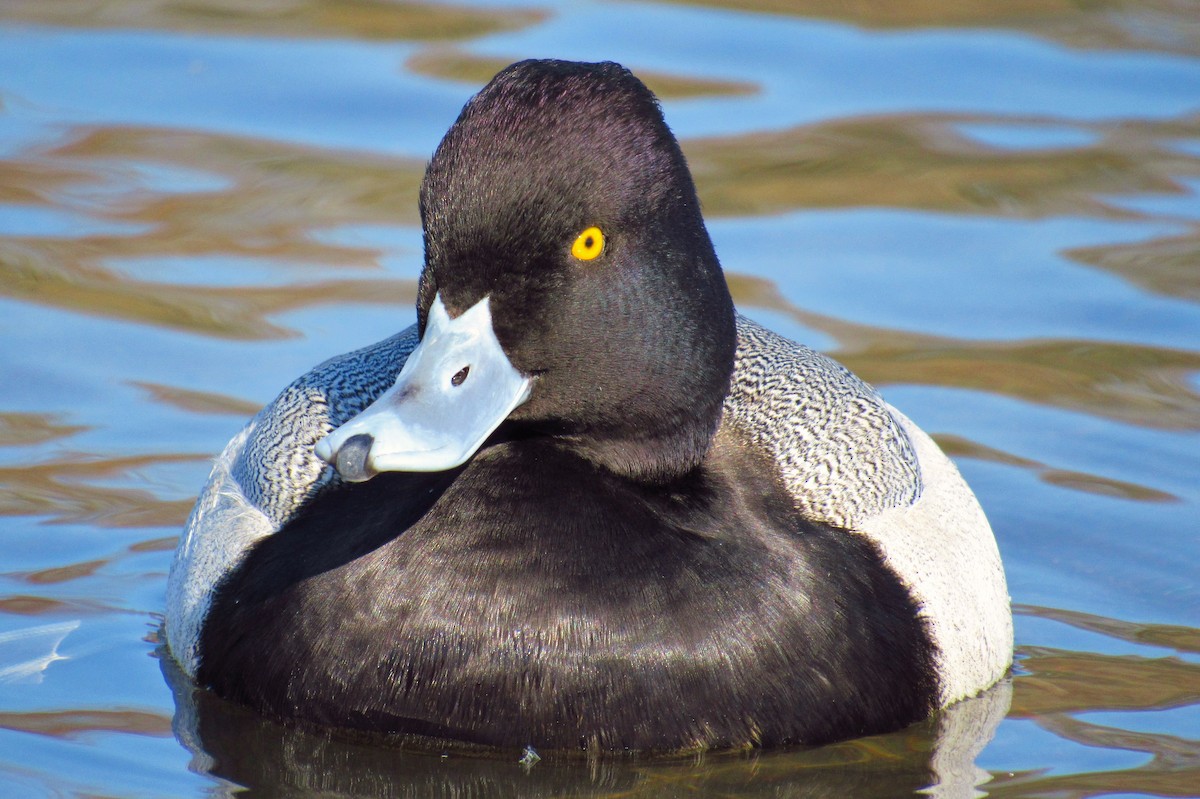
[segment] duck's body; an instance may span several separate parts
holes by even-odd
[[[276,715],[327,725],[496,745],[653,751],[827,741],[901,727],[999,680],[1011,660],[1011,622],[1002,568],[990,529],[969,488],[930,439],[839,364],[734,315],[689,187],[650,198],[660,213],[625,214],[626,192],[607,190],[580,210],[551,208],[541,228],[527,221],[563,170],[501,192],[486,227],[525,236],[533,253],[484,265],[475,252],[481,233],[476,199],[497,153],[463,164],[475,128],[495,127],[497,106],[517,142],[499,163],[528,148],[522,115],[550,95],[580,91],[609,103],[609,81],[635,93],[635,107],[613,116],[654,135],[634,182],[659,167],[680,181],[677,147],[623,70],[554,63],[516,64],[470,105],[436,155],[422,195],[428,249],[416,329],[323,364],[291,385],[227,447],[193,513],[171,569],[167,626],[170,648],[188,673],[218,693]],[[421,425],[393,421],[435,390],[449,392],[429,407],[456,402],[462,385],[493,385],[509,387],[481,401],[490,420],[460,437],[481,442],[445,457],[446,446],[393,444]],[[560,262],[552,224],[562,216],[566,232],[598,221],[609,238]],[[610,136],[642,144],[640,137],[604,120]],[[446,355],[450,339],[486,348]],[[610,180],[602,171],[583,185]]]

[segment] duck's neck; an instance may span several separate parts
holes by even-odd
[[[711,392],[706,392],[704,401],[695,399],[683,406],[684,396],[680,395],[681,407],[669,408],[664,403],[640,412],[631,407],[623,418],[589,421],[556,419],[510,421],[500,428],[494,441],[532,439],[551,440],[599,469],[628,481],[649,485],[665,485],[690,474],[704,462],[721,421],[728,380],[728,376]]]
[[[692,472],[703,463],[720,422],[720,403],[713,413],[705,414],[705,418],[681,424],[624,430],[589,431],[585,434],[567,434],[559,436],[564,445],[598,467],[632,482],[655,485],[670,483]]]

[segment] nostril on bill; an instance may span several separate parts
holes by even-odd
[[[349,438],[342,446],[337,453],[334,465],[342,479],[351,482],[362,482],[368,480],[377,473],[369,465],[368,459],[374,440],[369,434],[362,433]]]

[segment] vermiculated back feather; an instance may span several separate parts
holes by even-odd
[[[772,456],[799,510],[811,518],[854,529],[885,510],[911,505],[921,494],[921,473],[909,437],[901,428],[876,390],[832,359],[789,340],[740,315],[737,320],[738,342],[733,379],[724,407],[724,422],[735,425]]]
[[[411,326],[400,333],[368,347],[330,359],[294,381],[252,421],[254,432],[233,464],[232,474],[242,488],[245,498],[266,515],[276,527],[282,526],[307,501],[338,476],[313,453],[316,443],[331,431],[360,412],[393,383],[408,356],[418,342],[416,327]]]

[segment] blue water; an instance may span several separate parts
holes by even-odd
[[[402,755],[289,732],[195,697],[165,677],[155,653],[172,543],[216,452],[285,383],[327,357],[380,339],[409,324],[421,256],[414,187],[435,144],[492,66],[530,56],[619,60],[645,77],[718,82],[687,98],[664,89],[663,108],[691,161],[717,248],[742,312],[845,361],[945,445],[977,492],[995,528],[1016,606],[1017,672],[1002,693],[972,707],[1000,709],[977,748],[955,756],[980,791],[1001,797],[1200,795],[1200,6],[1154,2],[1114,9],[1025,3],[1020,19],[967,4],[826,14],[821,3],[793,2],[787,15],[683,4],[599,3],[372,5],[361,0],[174,4],[94,1],[75,4],[20,2],[0,6],[0,796],[225,796],[236,782],[266,795],[507,795],[905,796],[930,783],[925,755],[954,749],[935,721],[900,734],[818,750],[672,764],[583,766]],[[945,773],[937,796],[969,795]]]

